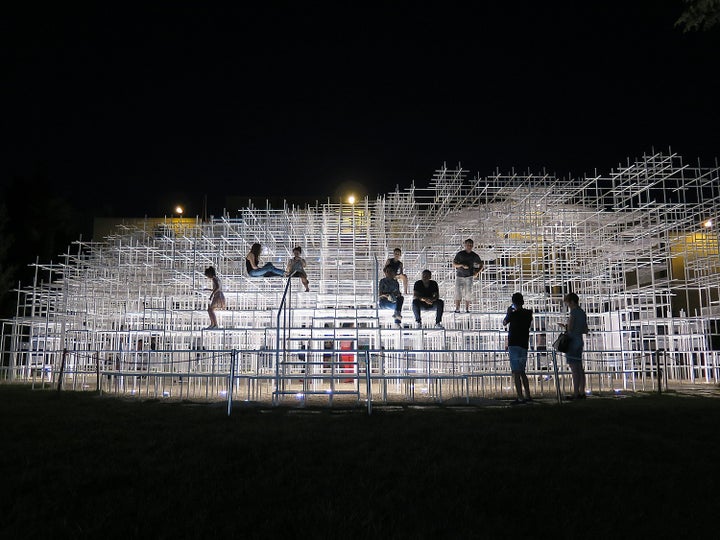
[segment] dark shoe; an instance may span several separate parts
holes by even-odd
[[[524,403],[524,401],[519,399],[516,399],[511,402],[511,405],[519,405]]]
[[[584,394],[582,394],[577,396],[577,399],[585,399],[588,397]]]
[[[531,402],[534,400],[530,397],[529,397],[525,399],[525,402]]]
[[[575,398],[575,396],[571,395],[567,395],[569,396],[565,396],[565,400],[574,400]]]

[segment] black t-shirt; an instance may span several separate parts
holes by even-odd
[[[403,273],[403,265],[402,261],[391,258],[386,261],[386,266],[389,266],[392,270],[394,275],[399,275]]]
[[[533,311],[529,309],[525,309],[521,307],[516,310],[509,307],[505,318],[504,323],[509,325],[508,336],[508,346],[517,346],[525,349],[529,349],[529,330],[532,323]]]
[[[468,269],[462,268],[456,268],[456,276],[461,277],[466,277],[473,276],[482,269],[483,263],[479,256],[473,251],[469,252],[462,250],[456,254],[453,262],[456,264],[463,264],[469,267]]]
[[[413,289],[414,295],[417,298],[430,298],[435,299],[439,298],[439,288],[437,282],[433,280],[429,280],[427,288],[421,279],[415,282]]]

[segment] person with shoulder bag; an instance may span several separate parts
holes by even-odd
[[[582,363],[582,357],[584,346],[583,334],[587,334],[589,331],[587,325],[587,316],[585,312],[579,305],[579,299],[576,293],[568,293],[564,298],[564,302],[569,309],[569,315],[566,323],[560,323],[565,329],[565,333],[567,336],[566,359],[572,373],[573,385],[573,394],[567,399],[586,399],[586,394],[585,390],[586,382],[586,378],[584,369]],[[556,348],[562,352],[560,348],[561,344]]]

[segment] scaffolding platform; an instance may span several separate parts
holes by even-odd
[[[562,300],[567,292],[576,292],[589,318],[584,359],[594,389],[657,384],[717,382],[720,371],[720,259],[718,249],[720,194],[719,168],[687,165],[674,153],[651,153],[603,175],[566,179],[547,174],[512,173],[472,177],[462,167],[437,169],[426,188],[413,187],[351,204],[332,200],[303,207],[259,208],[252,205],[210,220],[168,218],[118,226],[113,234],[90,242],[79,240],[54,264],[37,263],[34,284],[19,290],[16,317],[2,322],[2,379],[53,384],[61,376],[74,387],[151,396],[198,396],[221,400],[234,390],[239,399],[280,401],[341,395],[358,400],[386,400],[393,395],[431,400],[512,394],[502,321],[513,292],[521,292],[534,314],[529,365],[534,380],[546,383],[554,361],[561,378],[568,372],[550,348],[567,316]],[[402,248],[404,268],[411,285],[429,268],[446,306],[442,329],[434,329],[434,312],[423,312],[424,326],[416,329],[410,299],[406,297],[401,328],[393,327],[392,312],[377,308],[377,290],[384,263],[396,247]],[[473,287],[471,313],[453,313],[455,274],[451,261],[469,237],[485,265]],[[244,260],[253,242],[263,244],[262,260],[284,269],[294,246],[302,246],[311,290],[306,293],[297,279],[248,277]],[[207,266],[216,268],[228,305],[217,313],[219,329],[207,329],[210,282],[202,273]]]

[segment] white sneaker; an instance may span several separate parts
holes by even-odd
[[[415,327],[418,329],[421,329],[422,327],[422,322],[418,321],[415,323]]]
[[[396,320],[394,324],[394,328],[397,329],[402,329],[402,326],[400,322]]]
[[[440,323],[436,323],[434,327],[434,328],[439,329],[444,329],[444,326]]]

